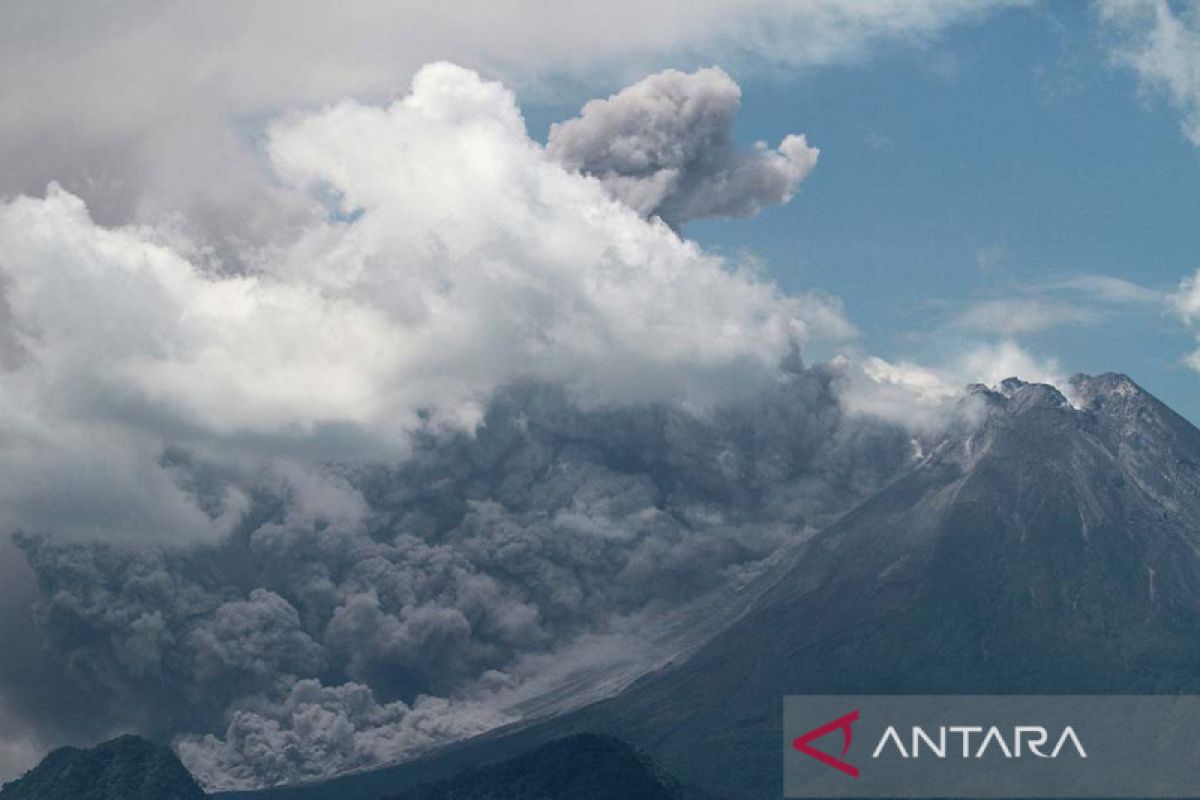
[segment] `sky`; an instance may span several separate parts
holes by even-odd
[[[854,348],[893,361],[945,367],[967,347],[1006,339],[1062,372],[1126,371],[1193,420],[1200,414],[1186,357],[1192,352],[1190,327],[1168,296],[1196,269],[1197,137],[1188,135],[1197,113],[1194,6],[1167,2],[1039,3],[863,2],[706,3],[682,16],[671,3],[644,15],[637,35],[616,36],[588,4],[540,16],[538,25],[520,24],[538,3],[515,3],[466,22],[438,16],[419,3],[364,7],[346,18],[321,11],[281,20],[275,3],[254,3],[239,26],[174,4],[136,24],[143,5],[119,4],[107,14],[61,22],[33,3],[12,6],[8,124],[0,188],[37,194],[53,179],[83,198],[99,223],[170,219],[217,248],[227,264],[248,257],[231,239],[259,242],[297,225],[303,201],[283,196],[261,153],[270,120],[346,96],[373,102],[397,94],[420,63],[444,57],[477,69],[512,86],[534,139],[545,142],[551,124],[655,71],[718,66],[741,88],[733,132],[743,147],[801,132],[822,155],[793,198],[749,219],[689,220],[684,234],[715,252],[752,257],[784,291],[821,291],[839,299],[861,333]],[[1096,276],[1124,280],[1165,296],[1161,302],[1123,302],[1084,284]],[[984,314],[1021,307],[1019,327],[964,317],[982,304]],[[262,45],[267,30],[289,25],[289,42]],[[401,26],[423,32],[405,47],[391,47]],[[813,358],[828,358],[837,348],[811,344]],[[192,53],[172,59],[172,37]]]
[[[1116,277],[1167,292],[1195,269],[1200,235],[1200,153],[1180,133],[1178,116],[1139,88],[1132,74],[1113,67],[1084,4],[1056,4],[1044,9],[1004,11],[987,25],[966,29],[923,56],[907,55],[859,70],[846,70],[824,82],[792,88],[786,101],[774,86],[748,93],[747,118],[769,118],[771,108],[787,110],[786,117],[822,117],[806,126],[814,143],[829,141],[821,167],[794,203],[758,221],[757,247],[786,284],[807,280],[842,297],[873,348],[887,358],[936,359],[945,352],[944,326],[971,303],[1022,297],[1088,305],[1085,298],[1045,288],[1086,274]],[[1019,339],[1033,351],[1057,357],[1067,371],[1125,371],[1193,420],[1200,418],[1196,375],[1180,361],[1191,348],[1188,333],[1158,307],[1094,309],[1096,320],[1033,333]],[[726,233],[715,225],[695,234],[732,247]],[[929,71],[925,58],[947,66]]]
[[[1002,302],[1045,306],[1049,319],[1011,336],[1030,352],[1059,362],[1063,373],[1125,372],[1192,421],[1200,420],[1198,377],[1184,359],[1195,348],[1188,326],[1161,303],[1104,303],[1071,283],[1100,275],[1169,294],[1200,265],[1200,152],[1181,131],[1180,114],[1163,95],[1113,58],[1113,34],[1086,3],[1055,3],[996,11],[982,24],[959,26],[934,42],[914,48],[890,47],[872,57],[832,68],[732,73],[744,90],[737,135],[747,144],[801,130],[821,152],[819,164],[792,201],[747,220],[704,220],[688,224],[686,234],[723,253],[749,250],[780,285],[790,289],[819,288],[843,300],[848,316],[862,331],[860,346],[889,360],[945,364],[967,340],[990,341],[997,332],[953,326],[956,319],[975,304]],[[526,108],[535,134],[570,111],[566,104]]]
[[[962,415],[966,384],[1013,377],[1053,383],[1071,399],[1070,374],[1123,371],[1194,422],[1200,414],[1200,6],[1163,0],[1056,3],[1009,0],[787,0],[560,3],[283,2],[13,2],[0,9],[0,653],[0,780],[20,773],[51,747],[135,730],[171,744],[207,787],[258,787],[375,766],[512,721],[566,684],[609,689],[678,654],[687,645],[664,634],[704,615],[705,599],[758,573],[775,553],[867,497]]]

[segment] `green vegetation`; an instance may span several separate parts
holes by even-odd
[[[0,800],[196,800],[205,796],[192,777],[170,750],[135,736],[122,736],[87,750],[65,747],[53,751],[36,767],[24,776],[0,789]]]

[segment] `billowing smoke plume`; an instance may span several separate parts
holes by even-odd
[[[788,201],[816,164],[818,153],[802,135],[787,135],[774,151],[761,142],[751,152],[738,152],[734,146],[733,125],[742,94],[736,83],[720,68],[710,68],[687,74],[672,69],[649,77],[605,100],[594,100],[585,105],[578,118],[552,126],[547,151],[567,165],[599,178],[607,190],[645,216],[657,216],[673,226],[701,217],[750,217],[765,207]]]
[[[187,764],[211,785],[250,786],[293,780],[392,760],[517,718],[516,704],[529,697],[528,683],[546,687],[548,663],[566,664],[599,635],[653,627],[653,620],[757,568],[766,557],[851,505],[894,473],[909,458],[909,439],[896,428],[845,419],[837,404],[834,373],[793,369],[776,388],[703,417],[664,405],[584,412],[560,389],[532,384],[505,390],[491,404],[477,433],[423,437],[412,455],[395,467],[365,467],[342,476],[341,490],[360,503],[313,503],[302,489],[290,496],[263,492],[230,537],[184,550],[59,542],[32,536],[19,540],[41,582],[38,622],[75,682],[105,706],[96,713],[145,730],[183,734],[178,747]],[[611,652],[589,664],[596,666],[653,653]],[[194,474],[198,468],[176,452],[176,467]]]
[[[0,319],[7,375],[0,389],[0,505],[8,523],[32,530],[179,540],[205,539],[229,533],[249,502],[233,480],[200,504],[160,455],[170,444],[200,448],[227,466],[235,456],[246,473],[262,470],[262,457],[304,464],[379,458],[405,448],[409,431],[425,426],[473,427],[494,388],[518,378],[562,383],[586,406],[665,400],[700,408],[754,392],[774,381],[778,363],[813,335],[844,336],[852,330],[835,303],[800,295],[789,295],[610,199],[597,183],[561,167],[528,137],[511,92],[460,68],[441,63],[420,72],[409,95],[382,109],[348,102],[273,126],[267,151],[280,175],[329,199],[331,213],[286,248],[247,252],[250,273],[228,274],[203,251],[158,229],[98,227],[80,199],[54,186],[42,200],[23,196],[0,206],[0,268],[6,309]]]
[[[265,151],[283,187],[310,191],[327,209],[286,243],[240,252],[234,268],[172,228],[98,226],[82,200],[58,186],[0,204],[0,522],[17,537],[3,543],[1,717],[25,738],[0,737],[0,757],[131,728],[174,741],[190,766],[211,785],[262,785],[393,760],[526,714],[558,682],[606,668],[608,688],[688,642],[638,648],[663,620],[761,568],[764,560],[874,487],[908,456],[907,438],[894,428],[844,418],[836,396],[837,374],[796,366],[805,341],[853,334],[836,301],[787,293],[643,215],[530,140],[511,92],[462,68],[439,63],[420,71],[409,94],[382,108],[350,102],[281,120],[270,128]],[[720,154],[737,89],[719,72],[683,79],[715,83],[714,135],[699,147],[727,171],[773,169],[774,161]],[[724,180],[689,168],[688,191],[710,193]],[[36,591],[37,648],[27,611]],[[685,134],[663,114],[661,135]]]

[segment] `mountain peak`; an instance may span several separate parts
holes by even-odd
[[[1154,492],[1158,501],[1173,507],[1173,494],[1192,484],[1200,465],[1200,431],[1124,374],[1106,373],[1096,376],[1077,374],[1071,378],[1065,394],[1054,386],[1009,378],[992,387],[975,384],[968,389],[968,401],[982,407],[982,413],[966,414],[967,426],[951,426],[934,450],[950,463],[977,466],[985,455],[1003,469],[1021,464],[1025,470],[1039,464],[1067,458],[1054,480],[1060,484],[1069,475],[1081,486],[1095,477],[1096,458],[1108,459],[1122,480],[1132,480],[1144,490]]]
[[[1139,418],[1145,423],[1147,417],[1179,419],[1178,416],[1125,374],[1109,372],[1094,376],[1081,373],[1072,376],[1063,390],[1050,384],[1026,381],[1016,377],[1009,377],[992,386],[976,383],[968,387],[968,396],[984,400],[988,409],[1018,415],[1040,408],[1083,410],[1108,420]]]
[[[997,386],[996,391],[1006,397],[1011,398],[1019,391],[1031,385],[1029,382],[1024,381],[1017,377],[1013,376],[1002,380]]]
[[[1072,404],[1060,390],[1050,384],[1029,382],[1010,376],[992,387],[981,384],[971,384],[967,390],[969,397],[984,401],[985,408],[994,413],[999,412],[1009,415],[1022,415],[1036,410],[1072,408]]]
[[[1111,410],[1116,409],[1127,410],[1135,405],[1142,405],[1148,402],[1156,402],[1152,396],[1125,374],[1108,372],[1097,376],[1092,376],[1080,373],[1070,377],[1070,385],[1081,406],[1093,410]]]

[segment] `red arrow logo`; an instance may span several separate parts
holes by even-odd
[[[844,735],[843,745],[841,755],[845,756],[849,749],[852,739],[852,724],[859,719],[859,711],[856,709],[845,715],[813,729],[793,740],[793,747],[803,753],[854,778],[859,777],[859,769],[837,757],[832,756],[811,746],[810,743],[840,729]]]

